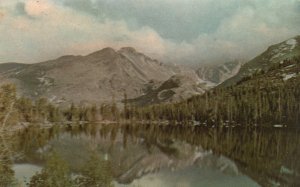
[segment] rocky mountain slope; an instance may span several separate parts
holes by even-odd
[[[213,64],[201,65],[197,67],[193,67],[176,65],[172,65],[169,67],[176,71],[181,73],[174,75],[167,80],[159,83],[152,82],[149,85],[148,83],[147,92],[139,97],[129,100],[132,102],[140,106],[152,104],[157,104],[163,102],[174,102],[181,101],[187,98],[204,93],[205,91],[209,90],[214,87],[237,74],[243,62],[237,61],[233,61],[231,62],[227,62],[223,64]]]
[[[4,72],[8,73],[10,71],[18,71],[16,70],[21,69],[27,66],[27,64],[15,63],[2,63],[4,64],[0,64],[0,73],[6,73]]]
[[[0,64],[0,84],[8,83],[12,83],[16,84],[20,94],[33,98],[45,97],[56,103],[68,103],[72,102],[79,103],[99,103],[115,101],[118,102],[123,101],[125,92],[129,98],[136,98],[149,93],[149,87],[154,83],[161,84],[173,76],[177,76],[179,80],[188,77],[195,77],[186,84],[198,86],[199,79],[192,70],[188,70],[183,68],[163,64],[129,47],[125,47],[117,51],[111,48],[107,48],[97,51],[86,56],[64,56],[57,59],[29,65],[13,63]],[[202,89],[196,89],[192,88],[191,92],[201,93]],[[184,91],[190,92],[185,86]],[[190,97],[190,94],[185,95]],[[169,95],[171,98],[173,95]]]
[[[139,97],[130,100],[130,102],[135,104],[141,106],[152,104],[157,104],[163,102],[174,102],[181,101],[187,98],[203,93],[207,90],[210,89],[210,85],[203,81],[197,77],[196,73],[192,72],[190,75],[186,75],[178,74],[174,75],[167,80],[163,82],[157,83],[152,82],[150,85],[149,83],[147,93]]]
[[[263,70],[265,71],[275,65],[273,64],[283,63],[284,60],[292,59],[292,58],[300,56],[300,35],[275,45],[270,46],[267,50],[260,55],[248,62],[243,65],[237,75],[227,80],[220,85],[221,87],[225,87],[231,85],[233,85],[239,81],[243,79],[243,78]]]
[[[227,62],[223,64],[209,65],[211,64],[203,65],[196,70],[196,72],[199,77],[200,78],[205,81],[211,82],[214,86],[215,85],[219,84],[232,77],[238,73],[242,65],[242,62],[237,60],[236,61],[228,62]]]

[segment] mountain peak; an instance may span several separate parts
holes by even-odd
[[[110,47],[105,47],[107,48],[103,48],[103,49],[99,51],[106,52],[115,52],[115,50],[114,49]]]
[[[131,47],[123,47],[117,52],[124,53],[124,52],[127,53],[136,53],[137,52],[135,48]]]
[[[63,56],[62,56],[56,59],[57,60],[71,60],[79,56],[69,55],[65,55]]]
[[[137,51],[135,48],[131,47],[122,47],[122,48],[118,50],[118,53],[127,58],[132,60],[136,58],[143,58],[147,60],[149,60],[153,62],[161,64],[157,61],[159,60],[153,59],[150,57],[141,52]],[[138,61],[136,60],[138,59],[134,60],[134,61]],[[142,59],[137,60],[139,61]]]
[[[98,57],[96,56],[101,56],[105,55],[105,56],[109,55],[110,56],[115,54],[116,52],[113,48],[109,47],[105,47],[107,48],[104,48],[98,51],[91,53],[88,55],[86,56],[93,56]]]

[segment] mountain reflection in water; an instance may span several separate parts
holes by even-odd
[[[102,167],[104,179],[111,179],[111,186],[160,186],[167,187],[176,186],[180,187],[215,186],[300,186],[299,166],[300,146],[299,130],[283,128],[242,128],[238,127],[232,128],[221,127],[217,128],[156,125],[119,125],[115,124],[105,125],[88,124],[90,125],[75,125],[57,126],[47,129],[41,129],[37,127],[32,127],[21,131],[9,138],[1,139],[1,144],[10,147],[10,151],[2,151],[2,164],[0,168],[0,175],[5,177],[0,178],[0,187],[8,184],[8,178],[13,176],[13,168],[16,176],[23,181],[22,172],[28,168],[28,172],[44,166],[48,156],[55,152],[60,158],[66,162],[74,177],[82,175],[82,170],[88,163],[92,154],[96,153],[100,163],[107,167]]]

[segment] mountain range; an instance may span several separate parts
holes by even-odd
[[[9,63],[0,64],[0,76],[1,84],[8,83],[12,83],[16,84],[20,94],[32,98],[46,97],[51,101],[57,103],[102,103],[114,101],[118,103],[124,99],[125,93],[128,98],[134,98],[148,93],[150,88],[158,87],[163,84],[174,76],[181,80],[188,79],[188,84],[194,85],[188,88],[192,90],[181,90],[182,95],[191,96],[183,92],[190,92],[193,94],[199,94],[204,92],[206,86],[198,84],[202,81],[194,71],[179,66],[171,65],[166,65],[143,54],[138,52],[134,48],[126,47],[116,51],[111,48],[105,48],[85,56],[63,56],[57,59],[33,64]]]
[[[79,56],[69,55],[60,57],[56,59],[33,64],[13,63],[4,63],[0,64],[0,84],[11,83],[16,84],[19,94],[31,98],[39,98],[44,97],[49,99],[53,103],[64,105],[73,102],[79,104],[97,104],[114,102],[121,104],[126,96],[130,101],[140,105],[151,104],[165,102],[174,102],[186,99],[194,95],[198,95],[218,85],[222,87],[233,85],[248,76],[258,71],[266,70],[276,64],[300,54],[300,36],[296,37],[270,47],[260,55],[246,63],[238,61],[227,62],[223,64],[211,65],[200,65],[196,68],[192,68],[184,65],[166,64],[145,55],[130,47],[125,47],[118,50],[107,48],[94,52],[85,56]]]

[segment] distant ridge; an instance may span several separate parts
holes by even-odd
[[[265,71],[267,70],[275,64],[278,63],[282,62],[285,60],[293,58],[298,57],[300,56],[300,35],[296,36],[296,37],[289,39],[285,41],[271,46],[265,51],[261,54],[243,65],[240,70],[236,75],[222,83],[220,86],[223,87],[233,85],[245,77],[250,75],[258,71],[264,70]]]

